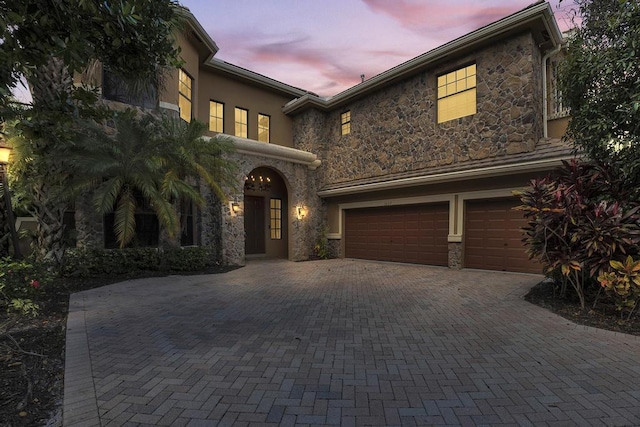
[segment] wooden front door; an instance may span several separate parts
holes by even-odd
[[[265,253],[265,235],[266,231],[265,220],[265,201],[264,197],[250,196],[245,196],[245,253],[248,255]]]

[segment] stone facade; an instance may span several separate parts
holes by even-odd
[[[95,249],[100,248],[104,248],[104,224],[103,217],[97,214],[92,202],[90,193],[86,192],[78,197],[75,202],[75,211],[74,215],[76,235],[76,246],[80,248]]]
[[[380,177],[390,174],[420,170],[494,157],[499,161],[500,157],[534,150],[536,143],[542,136],[541,56],[531,34],[522,34],[511,39],[488,46],[481,50],[420,73],[408,79],[388,86],[342,108],[326,113],[310,110],[296,116],[294,120],[294,143],[296,148],[318,153],[323,160],[322,183],[327,185],[367,178]],[[438,124],[436,118],[436,104],[437,76],[470,64],[477,64],[477,114]],[[340,114],[347,110],[351,111],[351,134],[340,136]]]
[[[462,243],[458,242],[449,242],[448,245],[448,267],[452,269],[461,269],[463,264],[463,247]]]
[[[236,178],[237,188],[228,190],[230,200],[243,200],[244,196],[243,192],[244,178],[258,167],[267,167],[279,173],[283,179],[287,188],[288,196],[288,211],[286,217],[288,221],[289,239],[288,259],[295,261],[301,261],[309,259],[313,253],[313,247],[323,225],[324,213],[321,200],[316,194],[318,189],[317,171],[310,169],[305,165],[258,155],[249,155],[245,153],[232,153],[228,157],[239,166]],[[242,214],[233,216],[227,203],[219,207],[221,214],[221,224],[222,262],[231,265],[245,265],[245,239],[244,218]],[[296,206],[304,206],[306,210],[306,216],[299,220],[296,211]]]

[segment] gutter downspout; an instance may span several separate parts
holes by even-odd
[[[561,42],[556,46],[542,57],[542,62],[543,68],[542,73],[543,95],[543,137],[548,139],[548,99],[547,76],[547,67],[549,58],[553,56],[559,52],[562,48],[563,43]]]

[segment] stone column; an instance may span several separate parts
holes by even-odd
[[[79,248],[98,249],[104,248],[104,226],[103,217],[96,212],[91,202],[91,193],[85,192],[77,198],[75,205],[75,212],[74,217],[77,236],[76,246]]]
[[[462,243],[458,242],[449,242],[448,245],[448,267],[452,269],[462,269],[463,249]]]

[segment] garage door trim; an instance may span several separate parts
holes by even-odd
[[[375,200],[358,202],[344,203],[338,205],[339,212],[338,217],[338,233],[330,233],[327,237],[331,239],[344,239],[344,211],[348,209],[383,207],[389,207],[406,205],[426,204],[444,202],[448,202],[449,206],[449,229],[448,233],[450,237],[455,234],[455,225],[456,221],[455,208],[455,194],[441,194],[437,195],[391,199]]]

